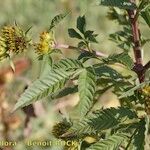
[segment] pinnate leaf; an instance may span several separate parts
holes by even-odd
[[[100,0],[100,5],[102,5],[112,7],[118,7],[122,9],[131,9],[132,10],[136,8],[136,5],[135,4],[130,2],[127,0]]]
[[[60,90],[64,87],[66,82],[69,78],[72,73],[71,72],[67,72],[59,69],[60,70],[53,70],[46,74],[46,76],[36,80],[21,96],[15,106],[14,111],[19,108],[26,106],[34,102],[52,94]]]
[[[82,117],[87,114],[90,109],[92,106],[94,102],[94,96],[96,89],[96,78],[94,70],[92,67],[91,67],[84,69],[80,74],[78,84],[79,95],[80,101],[78,105],[78,109],[80,113],[81,117]]]

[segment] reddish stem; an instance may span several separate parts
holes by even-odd
[[[142,49],[140,41],[140,31],[138,27],[138,23],[136,15],[137,11],[138,10],[128,10],[129,17],[131,24],[133,38],[133,42],[134,46],[133,46],[135,61],[135,65],[133,69],[137,74],[139,79],[140,83],[143,82],[144,82],[145,74],[143,70],[144,70],[143,62],[142,53]],[[135,3],[136,5],[136,0],[128,0],[132,3]]]

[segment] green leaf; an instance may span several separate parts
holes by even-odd
[[[82,37],[77,31],[72,28],[70,28],[69,30],[68,28],[68,33],[71,38],[83,39],[82,38]]]
[[[144,87],[145,86],[150,83],[150,81],[146,81],[142,83],[135,86],[129,90],[125,92],[119,97],[120,99],[126,97],[133,95],[134,95],[134,92]]]
[[[149,7],[150,1],[148,0],[141,0],[141,1],[138,8],[140,12],[141,11],[145,9],[145,8]]]
[[[61,22],[68,14],[68,12],[66,13],[57,15],[52,19],[49,30],[51,30]]]
[[[67,72],[60,69],[58,70],[54,70],[49,72],[45,77],[41,77],[41,78],[36,80],[21,96],[15,106],[14,111],[19,108],[26,106],[36,101],[54,93],[60,90],[64,87],[66,82],[69,78],[72,73],[71,72]]]
[[[126,52],[128,52],[133,45],[132,41],[132,37],[131,30],[129,27],[124,27],[123,30],[115,32],[115,33],[109,35],[109,39],[114,42],[118,44],[118,47],[122,49]]]
[[[98,66],[94,66],[94,70],[95,70],[97,76],[100,77],[104,76],[105,77],[109,77],[113,79],[117,79],[122,78],[122,75],[112,68],[108,66],[104,65],[100,65]]]
[[[78,87],[76,84],[75,86],[67,87],[60,91],[61,92],[56,93],[49,97],[52,99],[56,99],[66,96],[70,94],[74,94],[74,93],[78,92]]]
[[[146,10],[142,11],[141,10],[141,15],[149,27],[150,27],[150,4],[149,6]]]
[[[82,61],[83,63],[90,59],[94,58],[97,59],[97,57],[95,56],[96,55],[88,51],[84,51],[79,55],[78,60]]]
[[[41,64],[40,77],[42,77],[46,75],[52,67],[53,61],[50,55],[50,54],[46,55],[43,55],[42,57]]]
[[[130,2],[127,0],[100,0],[100,5],[102,5],[112,7],[118,7],[122,9],[132,9],[130,10],[136,9],[136,5],[135,4]]]
[[[107,15],[108,19],[112,20],[116,20],[120,25],[124,25],[128,24],[128,21],[126,17],[124,9],[122,12],[119,8],[114,7],[110,7],[109,12],[108,10]]]
[[[89,30],[87,31],[86,31],[84,35],[86,39],[87,38],[91,36],[92,34],[93,36],[94,31]]]
[[[117,108],[111,108],[102,110],[98,110],[89,115],[82,120],[78,122],[77,122],[72,126],[68,132],[68,135],[73,134],[71,133],[78,134],[90,134],[103,131],[104,130],[113,128],[117,126],[121,123],[125,123],[125,122],[135,118],[137,118],[137,117],[136,113],[131,110],[127,108],[121,107]]]
[[[74,70],[79,69],[83,67],[82,63],[78,60],[73,60],[75,59],[66,58],[68,59],[63,59],[61,60],[52,67],[55,69],[63,69],[67,71],[70,70]]]
[[[78,48],[86,48],[86,46],[85,42],[82,41],[78,43]]]
[[[139,123],[138,126],[133,135],[132,140],[129,146],[128,145],[129,148],[127,149],[129,149],[144,150],[145,140],[145,138],[146,134],[145,136],[146,128],[146,120],[145,119],[147,118],[142,118]]]
[[[127,52],[123,52],[123,53],[111,55],[107,58],[105,59],[103,59],[103,61],[109,64],[114,63],[120,63],[124,65],[129,69],[132,69],[134,65],[134,63],[132,59],[128,54]]]
[[[84,35],[86,39],[90,41],[91,42],[98,43],[96,39],[96,38],[98,35],[93,33],[95,32],[93,31],[87,30],[89,31],[86,31]]]
[[[91,67],[84,69],[80,74],[78,84],[78,88],[80,101],[78,105],[78,109],[80,113],[81,117],[84,117],[88,112],[93,105],[94,101],[94,96],[96,88],[96,78],[95,73],[92,67]]]
[[[77,19],[77,28],[78,28],[80,32],[84,34],[86,27],[86,21],[85,16],[81,16],[83,17],[79,16]]]
[[[126,52],[130,52],[129,51],[131,47],[131,44],[128,42],[124,42],[120,44],[118,44],[118,47],[122,49]]]
[[[121,145],[123,141],[127,140],[129,138],[123,133],[117,133],[113,134],[114,135],[108,137],[107,139],[101,140],[98,142],[92,145],[88,148],[86,149],[89,150],[119,150],[119,146]]]

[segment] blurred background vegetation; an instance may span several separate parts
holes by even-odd
[[[99,34],[98,39],[99,43],[93,45],[93,48],[107,54],[111,54],[120,51],[115,44],[108,40],[110,34],[122,28],[115,22],[110,20],[106,17],[108,8],[103,7],[97,5],[97,0],[0,0],[0,25],[1,29],[4,25],[12,24],[16,22],[25,29],[29,28],[31,26],[30,36],[37,42],[40,33],[48,28],[51,20],[55,15],[62,13],[66,11],[71,10],[71,14],[57,27],[56,34],[56,39],[61,43],[72,45],[76,45],[78,41],[70,39],[66,30],[70,27],[75,27],[76,22],[76,18],[80,15],[86,15],[88,28],[94,31]],[[21,110],[15,113],[15,118],[13,115],[9,117],[13,120],[9,122],[10,125],[8,133],[11,140],[18,141],[17,147],[9,148],[14,150],[27,149],[34,149],[38,150],[43,149],[51,149],[48,147],[27,147],[25,143],[27,139],[28,140],[55,140],[51,132],[52,127],[62,116],[66,116],[66,109],[63,109],[63,114],[59,113],[59,104],[59,100],[51,104],[47,101],[43,101],[42,107],[44,108],[43,112],[37,117],[33,117],[30,122],[30,124],[27,131],[25,131],[24,127],[25,113]],[[23,92],[26,82],[30,82],[34,80],[38,77],[40,70],[40,63],[37,59],[37,55],[36,55],[31,48],[29,51],[24,54],[17,56],[16,60],[21,57],[29,58],[32,62],[28,69],[21,76],[17,77],[13,77],[9,76],[10,80],[6,85],[7,92],[5,93],[5,97],[4,99],[8,102],[4,104],[6,108],[11,109],[17,100],[18,96]],[[145,25],[144,21],[141,19],[140,21],[141,31],[147,38],[150,34],[150,30]],[[149,43],[144,46],[145,63],[149,59],[150,53],[148,47],[150,47]],[[71,100],[71,104],[68,104],[69,109],[77,100],[78,96],[76,95],[64,98],[66,101]],[[75,57],[77,52],[68,51],[63,50],[64,56],[71,57]],[[102,98],[107,100],[112,99],[115,101],[116,97],[108,91],[108,95],[103,96]],[[0,132],[3,132],[5,124],[1,120],[0,127]],[[7,61],[0,64],[1,70],[8,65]],[[117,101],[110,104],[110,106],[119,105]],[[52,150],[58,150],[62,146],[57,147],[51,147]],[[0,140],[7,140],[2,137],[0,133]],[[58,107],[58,109],[54,109],[54,105]],[[130,55],[133,55],[132,51]],[[30,134],[25,132],[29,132],[32,134]],[[58,56],[54,57],[57,59]],[[6,116],[8,117],[9,112]]]

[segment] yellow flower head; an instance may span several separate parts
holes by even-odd
[[[40,34],[40,38],[39,43],[35,44],[35,49],[38,54],[41,55],[49,53],[53,48],[55,44],[53,32],[45,32],[47,31],[43,32]]]
[[[142,90],[143,94],[147,96],[150,96],[150,86],[146,85],[148,86],[145,86]]]

